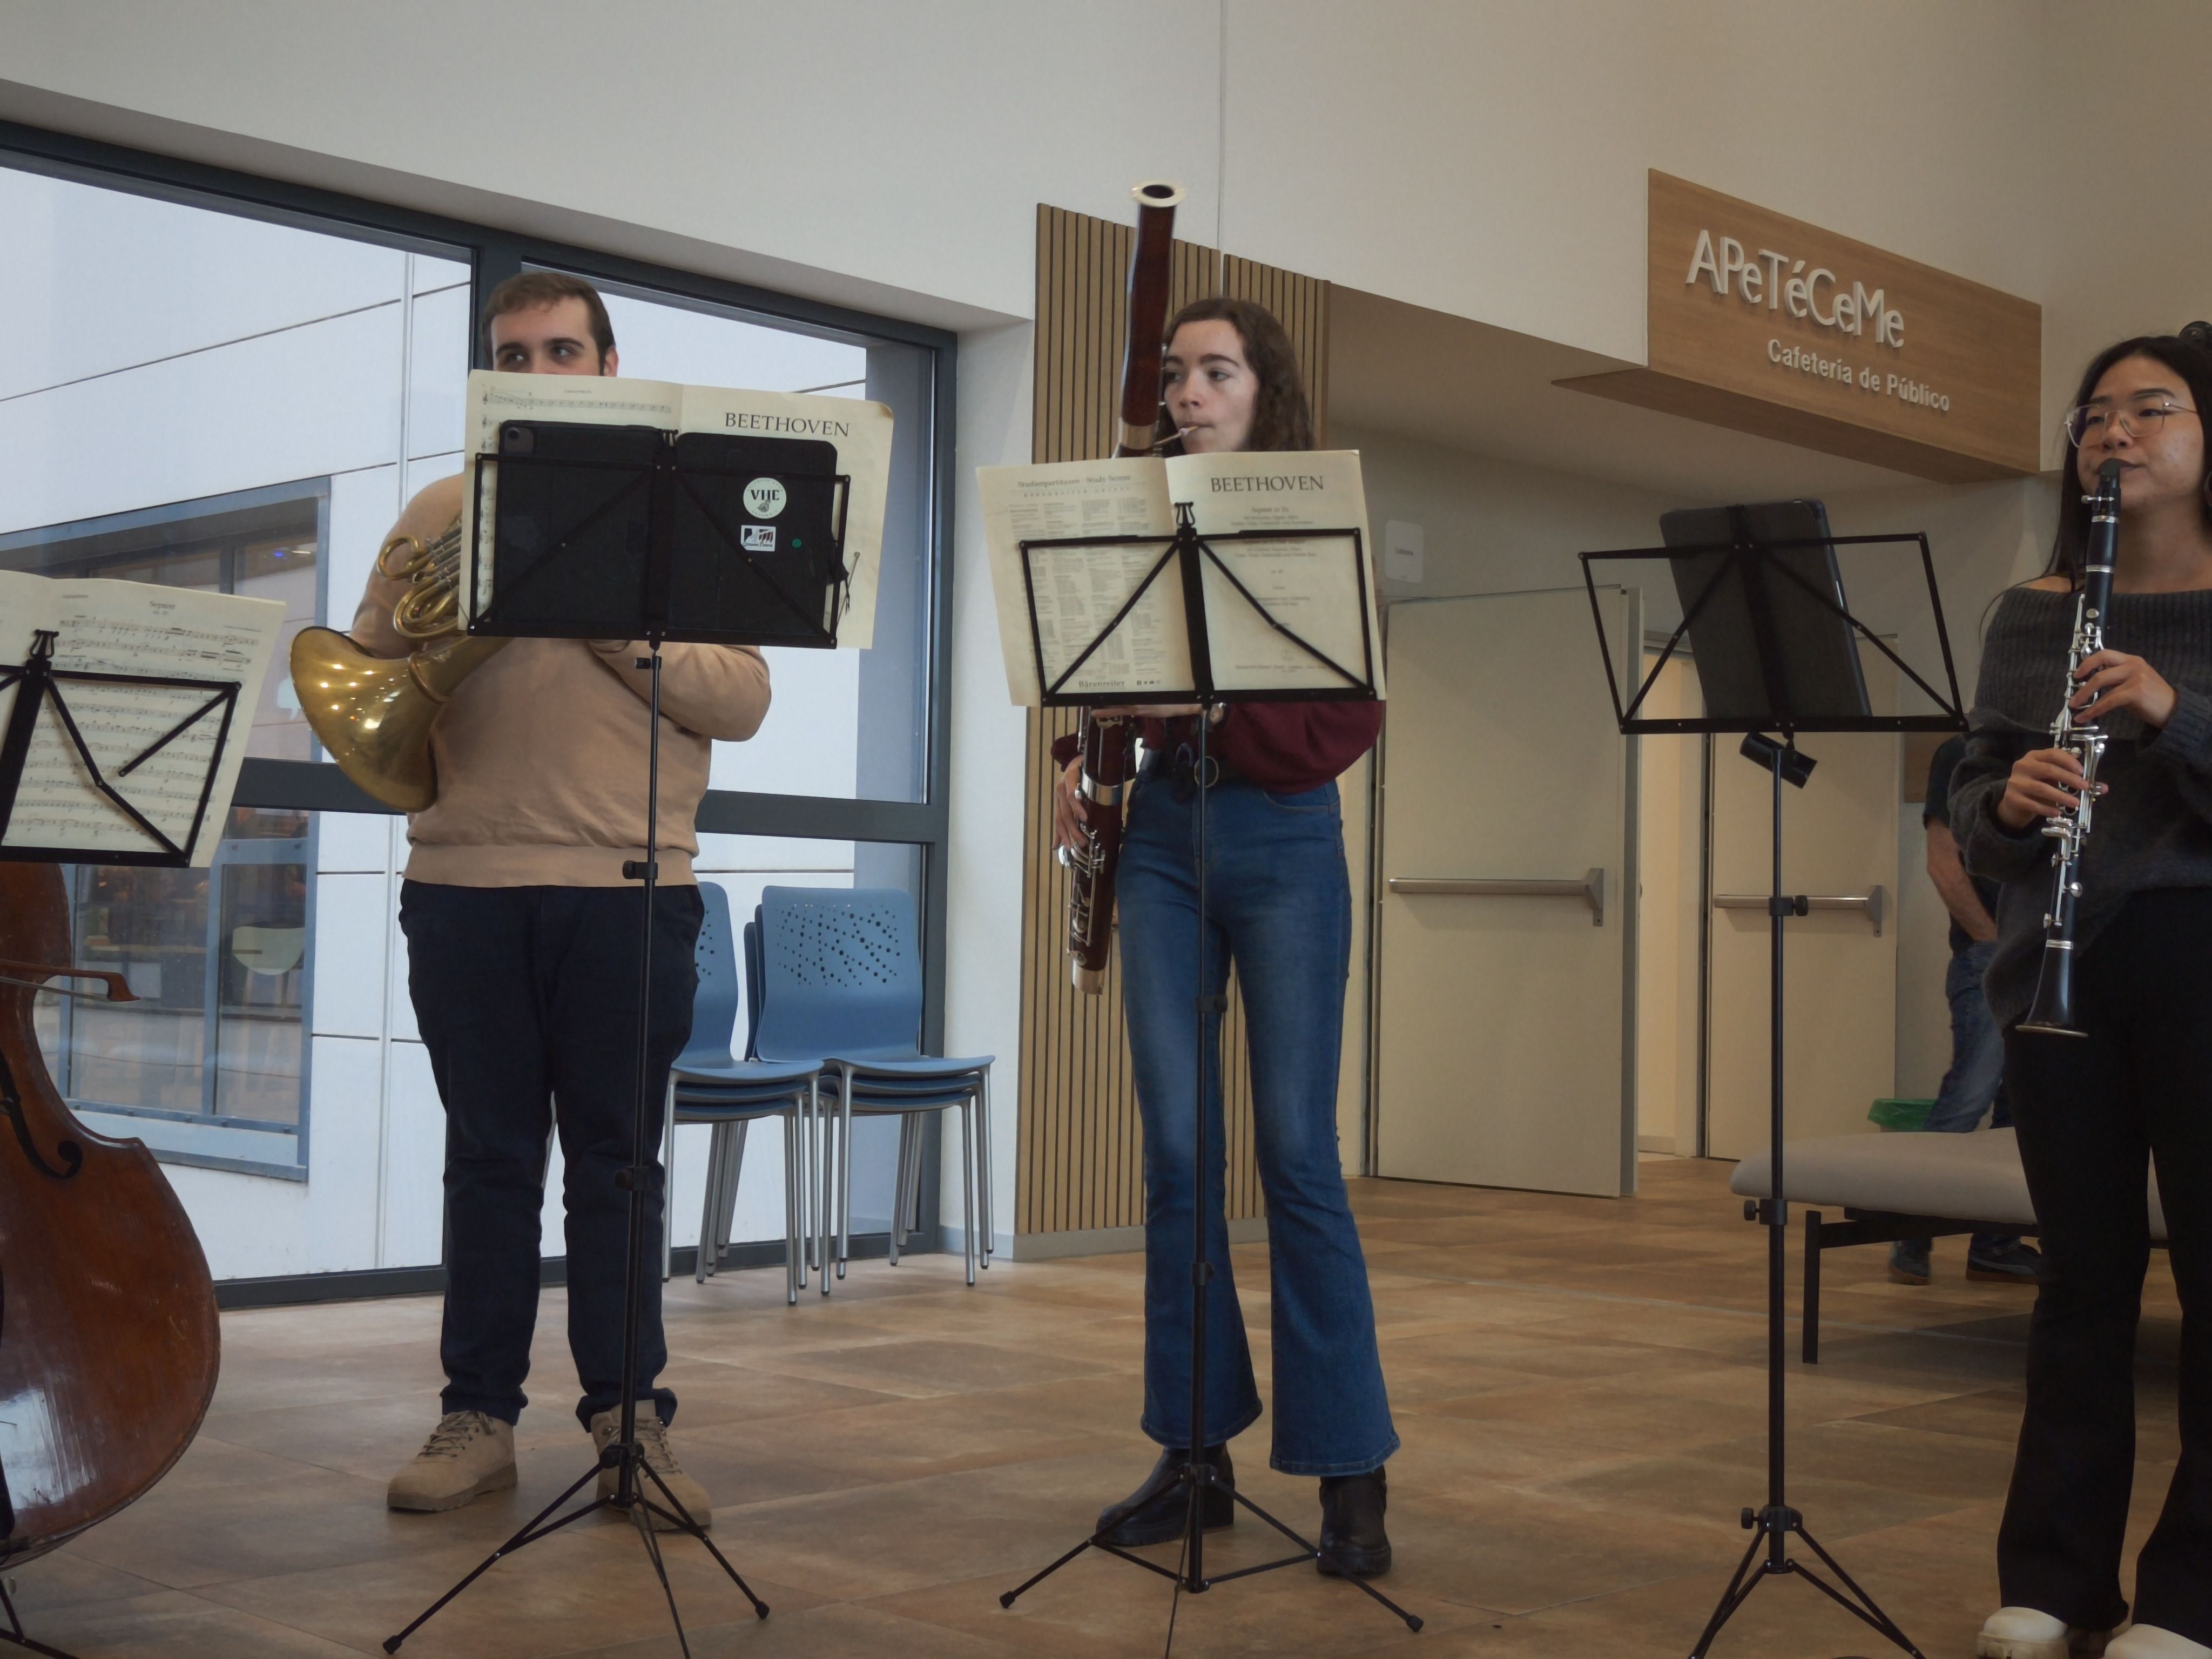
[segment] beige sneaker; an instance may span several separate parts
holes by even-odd
[[[516,1469],[513,1426],[479,1412],[465,1411],[444,1415],[420,1452],[388,1483],[387,1507],[395,1510],[438,1512],[459,1508],[483,1493],[515,1486]]]
[[[712,1504],[702,1484],[681,1470],[670,1447],[667,1427],[659,1418],[657,1403],[649,1398],[637,1403],[636,1416],[638,1437],[645,1462],[668,1488],[665,1495],[648,1476],[640,1476],[646,1498],[665,1510],[670,1495],[702,1531],[712,1525]],[[620,1431],[620,1409],[611,1408],[592,1418],[591,1431],[595,1447],[603,1451]],[[599,1474],[598,1492],[602,1498],[613,1498],[618,1486],[617,1470],[604,1467]],[[654,1513],[651,1517],[655,1530],[671,1531],[678,1529],[672,1521]]]

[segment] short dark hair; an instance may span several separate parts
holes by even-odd
[[[608,353],[616,348],[610,317],[599,293],[591,283],[576,276],[550,270],[528,270],[507,278],[494,288],[485,304],[481,323],[487,353],[490,352],[493,320],[500,315],[555,304],[569,298],[582,300],[588,316],[590,331],[603,365]]]
[[[1187,323],[1223,319],[1237,329],[1248,363],[1258,381],[1252,427],[1246,447],[1256,452],[1311,450],[1314,447],[1313,421],[1294,348],[1279,320],[1267,308],[1249,300],[1215,296],[1194,301],[1175,314],[1164,337],[1170,345],[1177,331]]]
[[[2149,357],[2173,372],[2187,386],[2191,402],[2197,411],[2212,410],[2212,356],[2186,331],[2182,335],[2140,336],[2120,341],[2098,354],[2086,368],[2069,409],[2085,404],[2094,394],[2098,384],[2112,366],[2136,356]],[[2057,533],[2045,575],[2063,575],[2072,586],[2080,586],[2090,524],[2089,509],[2078,479],[2077,447],[2069,436],[2066,443],[2060,489]],[[2212,526],[2212,498],[2205,495],[2205,485],[2212,480],[2212,437],[2205,444],[2207,477],[2199,479],[2199,499],[2208,526]]]

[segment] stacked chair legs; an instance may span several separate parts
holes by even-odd
[[[956,1109],[960,1115],[965,1281],[973,1285],[979,1267],[988,1269],[994,1237],[991,1212],[988,1088],[988,1060],[943,1060],[913,1056],[922,1066],[947,1068],[922,1079],[912,1072],[890,1073],[900,1086],[884,1087],[885,1073],[864,1061],[831,1060],[823,1077],[838,1101],[824,1173],[835,1240],[835,1277],[844,1278],[850,1249],[852,1122],[854,1117],[897,1115],[901,1119],[890,1224],[889,1261],[895,1267],[908,1237],[919,1225],[924,1143],[930,1117]]]
[[[743,975],[726,891],[715,884],[700,884],[705,914],[696,953],[698,977],[691,1038],[671,1070],[665,1139],[672,1191],[677,1126],[711,1126],[696,1277],[702,1283],[720,1268],[729,1249],[748,1131],[752,1121],[773,1117],[782,1124],[787,1301],[794,1304],[811,1270],[824,1296],[845,1273],[850,1253],[853,1123],[856,1117],[898,1116],[901,1128],[891,1200],[890,1258],[893,1265],[920,1224],[927,1130],[949,1110],[959,1113],[966,1283],[990,1264],[994,1234],[990,1200],[989,1074],[994,1057],[944,1058],[921,1053],[923,987],[914,899],[900,889],[768,888],[742,936]],[[750,1021],[744,1059],[733,1058],[732,1043],[741,994]],[[664,1277],[669,1269],[672,1227],[664,1205]]]

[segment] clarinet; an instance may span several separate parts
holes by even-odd
[[[1085,994],[1103,994],[1112,939],[1115,885],[1122,831],[1122,800],[1135,768],[1135,727],[1125,719],[1103,719],[1086,708],[1080,722],[1079,846],[1059,848],[1059,860],[1071,873],[1066,928],[1073,984]],[[1115,458],[1150,455],[1157,447],[1165,328],[1171,278],[1175,209],[1184,196],[1179,185],[1152,180],[1133,187],[1139,215],[1127,283],[1124,358]]]
[[[2087,1035],[2075,1023],[2073,965],[2081,849],[2091,830],[2098,770],[2109,735],[2094,722],[2078,718],[2069,704],[2078,687],[2075,677],[2082,663],[2104,648],[2104,623],[2112,593],[2120,507],[2119,464],[2108,459],[2100,470],[2098,489],[2091,498],[2092,517],[2063,693],[2051,731],[2051,747],[2070,751],[2080,763],[2083,781],[2072,807],[2045,819],[2042,832],[2053,839],[2053,894],[2045,917],[2045,945],[2034,999],[2021,1030],[2074,1038]]]

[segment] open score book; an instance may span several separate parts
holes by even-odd
[[[53,671],[131,677],[125,681],[57,679],[68,720],[45,698],[0,843],[19,857],[81,853],[89,863],[108,859],[210,866],[229,809],[263,684],[286,617],[283,603],[125,580],[59,579],[0,571],[0,675],[27,662],[40,630],[54,632]],[[21,694],[21,679],[0,684],[0,732],[6,732]]]
[[[1144,458],[979,468],[978,473],[1010,697],[1016,704],[1036,706],[1049,694],[1130,702],[1189,700],[1196,681],[1184,586],[1173,561],[1158,568],[1176,527],[1176,504],[1189,502],[1201,538],[1249,532],[1251,540],[1212,540],[1201,571],[1204,631],[1214,690],[1231,695],[1382,690],[1379,626],[1358,453],[1353,451],[1308,451]],[[1343,532],[1273,539],[1267,530]],[[1111,623],[1103,643],[1082,657]]]

